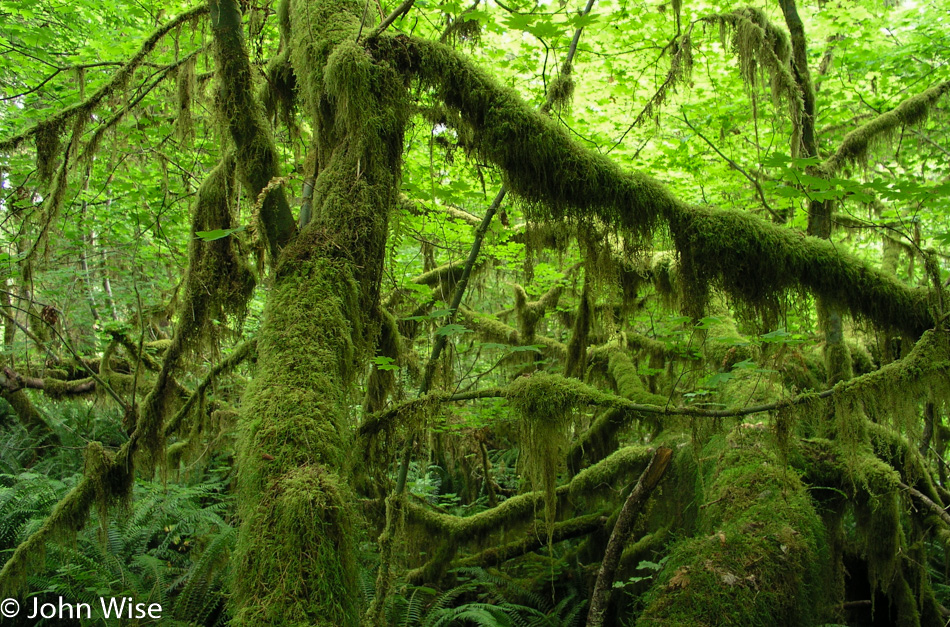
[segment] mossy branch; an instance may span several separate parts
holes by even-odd
[[[209,12],[209,7],[203,4],[182,14],[155,30],[143,43],[139,49],[106,84],[101,87],[92,95],[84,101],[72,106],[37,124],[25,132],[0,142],[0,151],[14,150],[24,141],[50,128],[62,128],[73,116],[87,116],[111,94],[125,87],[135,71],[143,62],[146,57],[157,45],[165,35],[186,23],[204,15]]]
[[[666,222],[686,269],[685,277],[691,279],[693,295],[701,300],[708,284],[718,284],[732,297],[764,307],[775,308],[778,295],[797,288],[824,295],[845,307],[853,314],[917,336],[934,324],[924,291],[910,288],[828,242],[798,234],[743,213],[695,206],[680,201],[664,186],[644,173],[623,171],[614,162],[577,144],[549,118],[534,111],[513,91],[501,86],[461,54],[437,43],[401,36],[378,38],[378,54],[387,56],[430,88],[474,130],[477,152],[500,167],[510,188],[531,206],[537,218],[589,220],[596,217],[632,236],[651,237],[661,222]]]
[[[469,543],[503,530],[534,517],[544,502],[545,495],[543,489],[514,496],[503,502],[499,506],[468,517],[461,517],[440,513],[411,502],[407,504],[406,513],[407,521],[458,545]],[[555,489],[558,500],[580,495],[587,496],[608,489],[617,478],[628,475],[645,465],[653,451],[645,446],[630,446],[617,451],[605,459],[579,473],[568,483]]]
[[[71,381],[65,381],[49,377],[42,378],[25,376],[14,371],[9,367],[4,367],[3,372],[6,377],[0,384],[7,392],[14,392],[25,388],[43,390],[50,398],[58,398],[89,393],[94,391],[96,387],[95,381],[90,378]]]
[[[55,505],[50,515],[26,540],[20,543],[0,571],[0,594],[5,596],[14,595],[22,589],[30,572],[41,567],[48,542],[59,540],[69,540],[85,525],[90,508],[97,505],[102,507],[118,499],[128,496],[133,476],[131,457],[138,441],[138,435],[135,431],[128,441],[119,448],[114,455],[107,453],[97,441],[87,446],[84,476],[74,488]]]
[[[792,51],[791,58],[791,66],[795,80],[801,92],[803,107],[801,125],[801,142],[806,157],[817,156],[817,138],[815,130],[815,115],[816,99],[814,86],[809,69],[804,25],[798,13],[797,6],[795,0],[780,0],[779,2],[790,34]]]
[[[9,324],[4,327],[12,325],[19,329],[42,351],[48,354],[49,358],[56,363],[61,363],[62,360],[58,354],[54,351],[40,338],[30,330],[28,326],[23,324],[16,320],[15,316],[9,314],[4,308],[0,310],[0,317],[3,317]],[[13,309],[12,304],[9,309]]]
[[[278,174],[279,168],[275,145],[259,104],[254,98],[251,67],[243,39],[240,8],[235,0],[211,0],[209,4],[215,44],[213,48],[220,81],[219,107],[235,144],[238,168],[241,180],[248,192],[256,198]],[[261,206],[260,217],[267,241],[272,263],[276,262],[279,250],[288,244],[296,231],[296,223],[283,190],[277,189],[266,196]]]
[[[474,555],[460,559],[453,563],[453,567],[459,568],[472,567],[492,567],[547,546],[548,541],[545,523],[541,522],[529,527],[522,538],[499,546],[494,546]],[[551,543],[587,536],[603,529],[608,521],[607,513],[594,513],[573,518],[555,523],[550,539]],[[410,580],[413,578],[410,572]]]
[[[944,525],[950,527],[950,515],[946,512],[945,508],[939,505],[920,491],[900,481],[898,485],[915,499],[922,504],[942,521]]]
[[[522,337],[518,329],[499,321],[464,307],[460,307],[459,314],[478,333],[486,340],[499,342],[514,346],[521,346],[529,344]],[[531,345],[539,345],[545,350],[562,357],[567,355],[567,346],[561,342],[548,337],[535,335],[531,341]]]
[[[822,163],[821,169],[831,176],[845,165],[859,161],[865,157],[870,146],[875,140],[891,132],[900,126],[910,126],[920,123],[926,118],[934,104],[950,90],[950,81],[944,81],[919,94],[906,99],[893,109],[878,116],[847,134],[836,152]]]
[[[178,409],[173,417],[167,421],[164,427],[165,438],[170,437],[178,428],[182,421],[188,414],[210,385],[221,375],[231,371],[256,351],[257,343],[256,339],[251,339],[242,343],[233,350],[230,355],[211,368],[182,407]]]
[[[633,526],[637,519],[643,506],[661,480],[672,458],[672,448],[660,447],[655,450],[649,463],[625,501],[610,537],[597,577],[591,599],[587,623],[587,627],[598,627],[603,624],[613,580],[624,548],[633,530]]]

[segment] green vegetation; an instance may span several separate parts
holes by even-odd
[[[376,2],[348,0],[210,0],[205,4],[0,0],[0,537],[0,597],[97,605],[99,596],[161,604],[163,617],[128,624],[366,627],[468,625],[943,625],[950,614],[950,466],[946,457],[950,434],[950,187],[946,7],[936,1],[799,5],[794,0],[704,3]],[[81,625],[113,624],[97,613]]]

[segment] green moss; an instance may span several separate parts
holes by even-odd
[[[252,71],[243,38],[240,8],[235,0],[213,0],[209,2],[214,40],[213,50],[217,68],[218,86],[217,105],[222,124],[227,128],[234,143],[237,172],[244,186],[251,196],[256,198],[280,172],[276,148],[261,106],[254,97]],[[265,237],[272,260],[276,260],[280,248],[289,242],[295,231],[295,222],[283,190],[277,189],[267,195],[260,209],[260,228]]]
[[[349,508],[352,497],[323,465],[314,463],[289,468],[277,478],[252,506],[243,506],[245,519],[251,508],[256,516],[267,519],[270,524],[259,527],[254,542],[260,551],[249,552],[246,544],[238,544],[234,573],[236,590],[239,595],[265,580],[271,585],[255,590],[254,603],[244,604],[234,616],[235,624],[337,627],[357,624],[354,596],[346,593],[357,586],[353,541],[347,531],[352,525]]]
[[[819,391],[825,388],[826,374],[824,360],[818,351],[813,347],[804,349],[794,348],[784,354],[779,368],[785,387],[795,392]]]
[[[748,343],[740,343],[743,336],[737,327],[735,320],[724,306],[717,306],[706,310],[706,315],[717,318],[719,322],[709,325],[707,329],[701,331],[702,335],[702,352],[709,365],[717,371],[728,372],[737,363],[747,360],[752,360],[758,356],[754,346]]]
[[[188,142],[193,139],[194,133],[192,114],[192,103],[195,97],[196,86],[195,71],[195,59],[193,56],[178,69],[177,78],[177,85],[178,107],[176,125],[176,130],[181,141]]]
[[[12,408],[20,422],[25,428],[34,434],[38,441],[36,445],[41,446],[45,444],[59,444],[59,438],[43,416],[36,408],[27,394],[23,389],[12,392],[2,391],[2,397]]]
[[[114,454],[107,451],[96,441],[87,446],[83,478],[53,508],[52,512],[38,528],[34,529],[28,538],[18,546],[0,571],[0,594],[14,596],[23,591],[27,581],[27,576],[36,571],[42,571],[45,567],[45,553],[49,542],[71,542],[75,540],[75,534],[85,525],[92,507],[97,506],[104,525],[108,522],[107,509],[110,504],[130,498],[133,479],[132,466],[129,459],[131,446],[128,442]]]
[[[467,544],[495,533],[501,532],[533,519],[545,496],[543,490],[516,495],[504,501],[496,507],[467,517],[457,517],[433,511],[427,508],[409,502],[407,509],[407,521],[421,529],[460,544]],[[615,452],[605,459],[582,471],[567,484],[556,488],[556,497],[564,506],[571,501],[607,494],[615,495],[615,484],[620,479],[628,479],[643,470],[652,456],[653,449],[643,446],[628,446]]]
[[[762,10],[751,7],[744,7],[727,14],[719,14],[703,19],[719,26],[721,39],[725,45],[727,30],[731,31],[731,46],[739,58],[740,74],[744,82],[752,89],[756,88],[762,74],[767,72],[773,100],[777,103],[785,99],[789,110],[789,118],[792,124],[792,136],[791,147],[793,156],[798,156],[803,130],[804,100],[798,83],[793,75],[790,63],[791,46],[785,31],[773,25]]]
[[[556,514],[555,488],[559,471],[567,448],[577,395],[572,387],[563,383],[569,380],[541,375],[520,378],[531,383],[512,386],[508,398],[510,403],[519,413],[519,443],[521,455],[520,461],[533,485],[543,489],[545,496],[545,514],[549,538],[553,530]]]
[[[619,446],[618,433],[631,422],[634,417],[631,413],[622,409],[613,408],[600,413],[586,430],[572,443],[567,455],[567,467],[570,474],[575,475],[583,468],[604,458]]]
[[[852,256],[843,253],[830,242],[802,236],[745,213],[689,206],[677,200],[658,182],[638,172],[623,172],[615,163],[576,144],[552,120],[530,109],[512,90],[506,90],[449,47],[413,39],[380,37],[376,42],[381,55],[400,63],[460,116],[469,130],[475,131],[477,153],[500,167],[510,188],[528,203],[532,219],[602,220],[631,237],[651,237],[660,222],[666,221],[681,260],[680,268],[691,310],[701,311],[711,286],[721,286],[729,296],[763,311],[778,311],[778,298],[790,290],[803,289],[824,296],[857,315],[916,336],[934,325],[925,291],[908,287]]]
[[[646,608],[636,625],[814,625],[823,615],[823,606],[827,603],[820,576],[824,568],[824,536],[822,523],[804,486],[795,472],[783,466],[765,446],[756,429],[743,429],[725,439],[717,438],[704,448],[706,486],[697,535],[674,544],[660,577],[645,599]]]
[[[286,265],[274,286],[258,342],[258,372],[247,390],[239,422],[238,479],[239,513],[242,521],[235,556],[238,576],[233,584],[237,624],[357,624],[354,588],[337,584],[353,579],[353,563],[350,516],[344,514],[346,498],[337,476],[345,468],[348,454],[348,389],[355,372],[353,339],[357,291],[346,263],[322,260],[301,262],[292,274]],[[293,578],[281,574],[290,567]]]
[[[517,329],[491,317],[475,312],[464,307],[460,307],[459,314],[465,322],[469,325],[486,341],[497,342],[514,346],[526,345]],[[545,354],[553,354],[559,356],[565,356],[568,348],[561,342],[542,335],[536,335],[533,339],[534,343],[539,346]]]
[[[192,220],[189,247],[189,265],[186,275],[182,300],[177,313],[178,321],[176,333],[187,347],[196,347],[217,341],[223,323],[232,320],[237,328],[243,320],[248,300],[255,286],[254,275],[247,262],[247,253],[236,236],[230,236],[208,241],[200,239],[195,233],[205,231],[224,230],[237,228],[237,217],[233,202],[235,195],[235,158],[229,153],[208,175],[198,191],[198,198]]]
[[[636,403],[656,405],[661,407],[666,406],[668,398],[661,395],[650,393],[645,387],[637,371],[637,367],[627,350],[619,344],[608,344],[606,348],[607,352],[607,366],[608,372],[614,381],[619,395]]]
[[[892,110],[884,113],[847,134],[836,152],[822,164],[822,169],[831,176],[846,164],[859,162],[865,159],[868,151],[873,143],[885,139],[897,129],[918,124],[924,120],[935,103],[950,90],[950,81],[946,81],[904,101]]]
[[[947,397],[950,380],[950,338],[946,332],[932,330],[925,333],[906,357],[840,385],[835,394],[835,407],[839,419],[848,420],[858,412],[874,421],[889,425],[901,431],[911,438],[919,438],[921,421],[919,415],[921,399],[933,398],[941,402]]]
[[[857,553],[867,562],[867,576],[872,589],[881,591],[890,607],[890,614],[898,619],[900,625],[934,624],[931,617],[935,616],[933,594],[926,571],[926,557],[922,552],[925,530],[938,524],[930,511],[918,511],[912,514],[912,520],[919,520],[917,524],[907,524],[900,496],[902,480],[915,485],[928,496],[936,496],[935,486],[930,482],[914,450],[901,438],[883,426],[870,425],[875,453],[865,450],[855,462],[839,443],[823,440],[803,441],[800,450],[803,459],[794,463],[803,468],[814,485],[829,488],[844,498],[841,504],[852,507],[855,523],[855,533],[851,540]],[[900,475],[893,466],[903,468]],[[884,462],[875,455],[884,456]],[[887,611],[878,607],[877,612]]]
[[[373,367],[366,384],[366,391],[363,404],[364,412],[370,414],[383,409],[390,393],[394,390],[396,379],[394,370]],[[376,348],[377,355],[390,358],[397,364],[403,363],[405,350],[395,317],[390,312],[383,312],[381,328]]]
[[[565,369],[566,375],[581,378],[586,369],[587,361],[587,348],[591,325],[591,300],[588,288],[587,279],[586,279],[574,321],[571,337],[567,349]]]
[[[569,107],[574,93],[575,84],[570,74],[560,74],[548,85],[547,98],[552,106],[558,109]]]
[[[37,172],[41,182],[49,185],[56,167],[56,160],[60,156],[61,142],[61,136],[64,130],[65,120],[55,119],[38,124],[34,133],[34,139],[36,147],[37,161]]]
[[[682,211],[671,223],[672,237],[681,256],[680,275],[687,284],[688,301],[695,305],[707,302],[709,285],[719,285],[727,294],[763,311],[778,310],[778,298],[784,291],[804,288],[823,296],[831,303],[890,327],[904,329],[916,336],[932,325],[925,292],[911,291],[894,279],[836,248],[832,242],[798,235],[787,229],[767,224],[749,214],[692,207]]]

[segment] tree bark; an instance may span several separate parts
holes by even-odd
[[[609,540],[593,591],[586,627],[599,627],[603,624],[614,576],[623,551],[643,504],[649,497],[664,475],[672,456],[672,448],[660,447],[655,451],[651,460],[623,505]]]
[[[312,120],[314,138],[305,178],[314,177],[311,215],[307,224],[280,252],[258,342],[258,370],[244,397],[238,437],[238,484],[240,527],[235,555],[236,579],[233,591],[234,625],[331,625],[344,627],[358,624],[360,597],[356,579],[354,500],[347,482],[351,460],[350,394],[355,375],[364,365],[380,326],[379,289],[390,210],[396,205],[403,141],[405,83],[387,65],[376,63],[356,41],[364,5],[350,0],[289,1],[283,35],[303,103]]]

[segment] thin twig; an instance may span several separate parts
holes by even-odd
[[[371,40],[377,37],[401,16],[409,11],[416,0],[405,0],[391,13],[368,35],[367,40]]]
[[[723,159],[734,169],[740,173],[752,183],[764,207],[773,217],[777,221],[784,222],[782,216],[778,213],[768,204],[761,186],[757,179],[749,174],[737,163],[723,153],[706,137],[690,123],[684,110],[683,118],[686,125]]]

